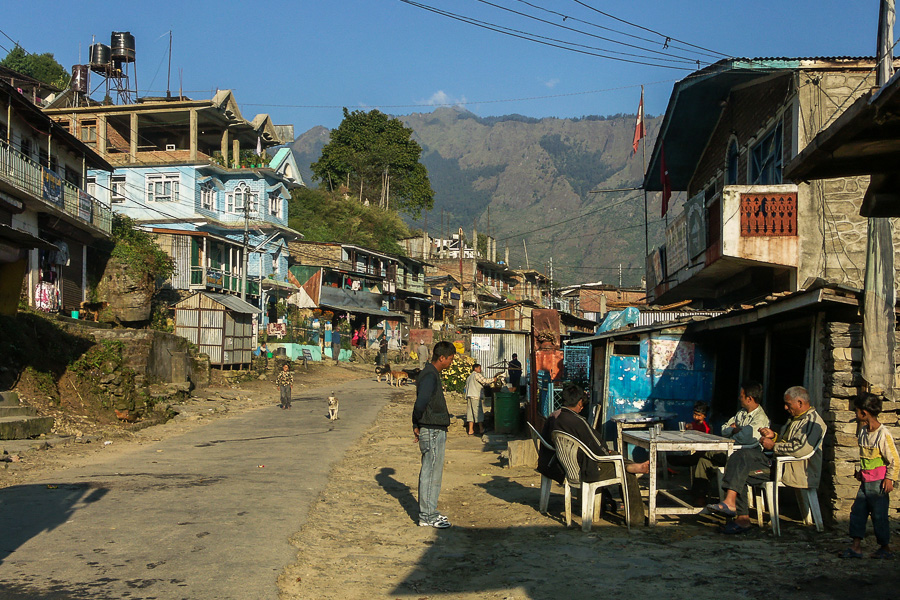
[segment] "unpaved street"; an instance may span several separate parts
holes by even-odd
[[[51,598],[270,599],[277,596],[276,577],[296,555],[288,540],[304,522],[309,508],[324,487],[330,469],[370,424],[393,389],[365,378],[310,390],[295,387],[294,407],[288,412],[277,408],[274,386],[267,386],[272,400],[254,409],[196,427],[155,442],[153,428],[142,432],[145,441],[85,456],[73,468],[30,474],[26,482],[0,491],[0,598]],[[341,400],[340,419],[332,424],[326,417],[326,397],[333,389]]]

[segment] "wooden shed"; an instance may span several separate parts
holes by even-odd
[[[235,296],[206,292],[200,292],[175,304],[175,333],[199,347],[199,351],[208,355],[212,366],[229,367],[249,365],[254,347],[253,332],[253,315],[258,313],[259,309]]]

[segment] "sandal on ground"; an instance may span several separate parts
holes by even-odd
[[[850,558],[859,559],[863,558],[862,553],[856,551],[849,547],[842,551],[839,555],[840,558]]]
[[[736,517],[736,512],[723,503],[725,502],[720,502],[716,504],[709,504],[705,507],[710,511],[728,517]]]
[[[881,559],[892,559],[894,556],[893,552],[890,551],[883,548],[879,548],[873,553],[872,558]]]
[[[737,535],[747,533],[750,529],[750,527],[743,527],[739,525],[736,522],[732,521],[726,525],[722,527],[720,531],[724,534],[729,535]]]

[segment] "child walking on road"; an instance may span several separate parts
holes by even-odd
[[[276,379],[276,388],[280,390],[280,408],[285,409],[291,409],[291,398],[293,379],[293,374],[289,372],[289,366],[286,362],[282,368]]]
[[[893,554],[890,550],[889,496],[898,472],[898,455],[894,441],[890,433],[877,419],[882,410],[882,399],[870,393],[862,393],[853,400],[857,421],[863,425],[858,438],[861,465],[855,475],[861,483],[857,496],[851,508],[849,530],[853,544],[841,553],[841,558],[862,558],[861,540],[865,535],[867,518],[871,515],[875,536],[879,547],[871,557],[876,558],[892,558]]]

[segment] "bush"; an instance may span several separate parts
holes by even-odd
[[[472,371],[472,367],[475,363],[474,357],[457,352],[451,365],[440,374],[446,391],[463,392],[466,381]]]

